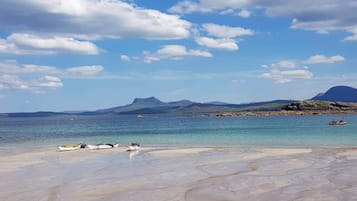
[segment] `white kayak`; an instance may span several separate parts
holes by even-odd
[[[81,144],[77,144],[79,145],[64,145],[58,146],[58,149],[61,151],[65,151],[76,150],[81,148]]]
[[[118,142],[117,144],[103,144],[91,145],[89,144],[86,146],[90,149],[107,149],[119,147],[119,146]]]

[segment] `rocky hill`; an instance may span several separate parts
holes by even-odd
[[[312,115],[335,114],[357,114],[357,103],[341,102],[322,101],[310,100],[305,101],[300,101],[291,103],[284,106],[280,110],[272,111],[247,111],[225,112],[220,112],[213,115],[212,116],[224,117],[229,116],[275,116],[280,115],[278,116],[297,115]]]
[[[324,93],[321,93],[316,96],[312,98],[312,100],[331,101],[351,102],[357,102],[357,89],[351,87],[345,86],[336,86],[331,88]]]
[[[287,105],[282,108],[283,110],[292,111],[353,111],[357,111],[357,103],[341,102],[321,101],[311,100],[307,100],[309,101],[302,101],[291,103]]]

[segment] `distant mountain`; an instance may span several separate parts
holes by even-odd
[[[211,102],[207,102],[204,104],[208,104],[221,105],[225,105],[229,104],[224,102],[218,101],[213,101]]]
[[[357,102],[357,89],[355,88],[350,87],[346,86],[336,86],[331,88],[324,93],[321,93],[316,96],[312,98],[312,100],[331,101],[350,102]]]
[[[205,113],[237,111],[272,111],[279,110],[285,105],[294,102],[293,100],[279,100],[263,102],[259,102],[242,104],[231,104],[220,102],[197,103],[189,100],[183,100],[171,102],[164,102],[154,97],[150,97],[146,98],[135,98],[132,103],[127,105],[104,109],[93,111],[81,112],[77,113],[69,112],[56,113],[50,112],[26,113],[9,113],[2,116],[15,117],[38,117],[60,115],[70,115],[74,114],[79,115],[94,115],[117,114],[148,114],[171,113]]]
[[[163,106],[167,104],[163,102],[154,97],[149,97],[147,98],[135,98],[131,105],[133,106],[147,108],[161,106]]]
[[[179,101],[170,102],[168,103],[170,106],[177,107],[183,107],[191,105],[195,103],[196,102],[193,102],[189,100],[181,100]]]
[[[144,109],[151,108],[160,107],[164,107],[168,104],[161,101],[154,97],[149,97],[147,98],[135,98],[133,102],[130,104],[122,106],[115,107],[113,108],[103,109],[95,111],[97,113],[120,113],[127,112]]]

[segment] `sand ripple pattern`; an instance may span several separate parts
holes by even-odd
[[[62,201],[66,200],[89,201],[193,201],[199,200],[212,201],[235,201],[239,200],[250,201],[271,201],[275,200],[284,201],[308,201],[313,200],[336,201],[350,201],[357,200],[357,150],[353,148],[317,148],[313,149],[263,148],[160,148],[145,148],[134,155],[127,152],[123,149],[96,151],[82,150],[74,152],[58,152],[53,149],[40,149],[22,153],[18,151],[11,155],[0,155],[0,201],[20,201],[24,200],[39,201]]]

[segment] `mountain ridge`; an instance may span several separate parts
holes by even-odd
[[[275,111],[282,110],[284,106],[285,106],[298,101],[294,100],[278,100],[268,101],[237,104],[226,103],[218,101],[208,102],[203,103],[195,102],[185,99],[177,101],[165,102],[162,101],[153,96],[145,98],[135,98],[130,104],[92,111],[80,112],[76,113],[70,112],[71,113],[63,112],[34,112],[26,113],[22,112],[16,113],[8,113],[0,114],[0,117],[29,117],[34,116],[41,117],[57,115],[90,115],[113,114],[141,114],[174,113],[205,113],[228,112],[240,112],[244,111],[248,112],[265,111]],[[345,86],[336,86],[331,88],[324,93],[323,92],[308,100],[325,101],[324,99],[332,99],[326,101],[343,102],[357,102],[357,89]],[[348,100],[350,101],[343,101]]]

